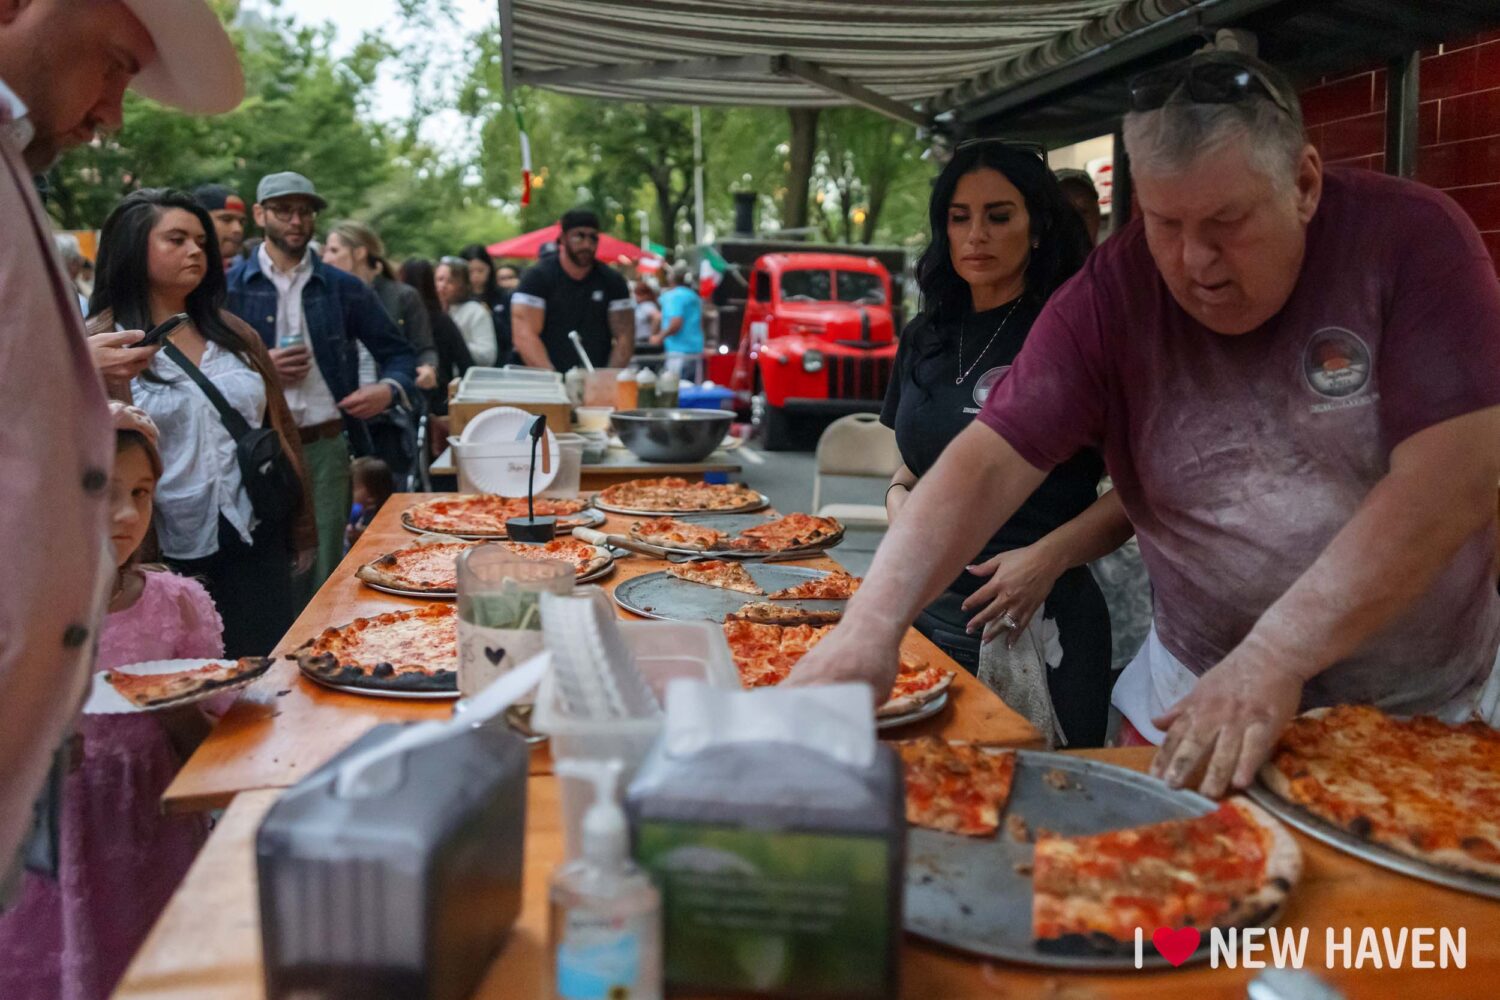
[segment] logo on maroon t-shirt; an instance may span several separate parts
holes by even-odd
[[[1371,354],[1363,340],[1355,334],[1342,328],[1328,327],[1317,331],[1309,341],[1303,357],[1303,371],[1309,386],[1319,395],[1332,399],[1343,399],[1360,393],[1369,383],[1371,371]]]
[[[1011,365],[1004,365],[987,370],[978,380],[975,384],[973,392],[973,399],[976,406],[982,408],[993,389],[1010,370]]]

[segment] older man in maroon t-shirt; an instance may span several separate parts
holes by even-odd
[[[1500,631],[1495,569],[1496,484],[1500,481],[1500,282],[1475,228],[1450,199],[1423,186],[1364,171],[1325,169],[1304,136],[1296,96],[1273,69],[1243,57],[1213,52],[1136,80],[1124,130],[1143,218],[1106,243],[1047,306],[1007,378],[991,394],[978,422],[956,440],[916,490],[839,628],[799,665],[794,683],[863,678],[884,692],[895,673],[897,640],[915,614],[965,563],[973,536],[1001,524],[1052,468],[1086,445],[1102,448],[1123,509],[1136,529],[1155,592],[1155,630],[1114,691],[1114,702],[1136,729],[1163,744],[1153,769],[1178,785],[1206,766],[1200,787],[1209,795],[1249,783],[1289,718],[1302,707],[1368,701],[1392,711],[1496,721],[1500,692],[1492,681]],[[1097,555],[1086,539],[1074,547],[1080,561]]]

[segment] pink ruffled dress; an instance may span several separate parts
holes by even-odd
[[[182,763],[154,714],[81,715],[76,731],[82,738],[82,750],[66,780],[62,806],[59,881],[29,874],[14,907],[0,915],[0,998],[7,1000],[101,1000],[109,995],[205,840],[209,826],[204,815],[163,815],[160,798]],[[168,572],[145,572],[145,589],[132,607],[107,615],[101,631],[96,671],[159,659],[220,657],[223,653],[221,617],[200,583]]]

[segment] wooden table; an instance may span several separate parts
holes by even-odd
[[[270,671],[244,693],[182,769],[163,797],[169,811],[190,811],[224,807],[240,791],[290,787],[378,723],[447,718],[451,713],[451,701],[410,701],[354,695],[327,689],[303,678],[293,662],[280,657]],[[400,513],[411,505],[433,498],[431,494],[397,494],[387,502],[359,541],[305,609],[275,652],[282,655],[327,627],[424,601],[385,594],[365,587],[353,576],[357,567],[416,538],[400,526]],[[903,737],[939,732],[954,739],[976,739],[1021,746],[1036,746],[1040,740],[1034,728],[920,634],[912,630],[902,647],[921,659],[958,669],[948,707],[932,719],[901,729]],[[600,584],[610,590],[621,581],[662,568],[662,561],[632,555],[618,561],[614,573]],[[550,773],[551,760],[544,747],[533,751],[532,772]],[[823,557],[787,563],[825,569],[837,568],[833,560]],[[622,533],[634,518],[611,516],[605,530]]]
[[[1310,930],[1306,967],[1343,991],[1346,997],[1493,998],[1500,978],[1500,904],[1391,873],[1294,833],[1304,852],[1305,870],[1281,924]],[[253,832],[278,793],[258,790],[236,798],[131,966],[116,996],[133,1000],[261,1000],[263,991],[253,848]],[[1013,1000],[1138,1000],[1167,996],[1206,1000],[1242,1000],[1256,971],[1191,966],[1178,970],[1074,974],[1028,969],[969,956],[907,936],[903,948],[903,996],[919,1000],[957,1000],[968,997]],[[546,959],[547,879],[563,852],[556,777],[532,774],[528,789],[528,818],[522,910],[517,923],[475,996],[481,1000],[544,997]],[[1466,928],[1466,970],[1353,970],[1325,969],[1324,930],[1368,926]],[[1143,771],[1153,752],[1149,749],[1082,751],[1086,755]]]
[[[580,478],[580,491],[593,492],[614,484],[642,477],[677,476],[699,481],[708,473],[738,474],[742,469],[742,465],[734,451],[719,449],[700,462],[686,463],[645,462],[623,447],[611,447],[602,462],[582,464]],[[429,474],[437,476],[457,476],[457,466],[451,446],[444,449],[429,467]]]

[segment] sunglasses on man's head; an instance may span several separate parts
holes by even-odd
[[[1188,61],[1140,74],[1129,82],[1132,111],[1143,112],[1159,109],[1181,92],[1194,104],[1235,104],[1245,102],[1254,94],[1267,98],[1290,118],[1295,118],[1290,105],[1274,84],[1260,71],[1243,63],[1228,61]]]

